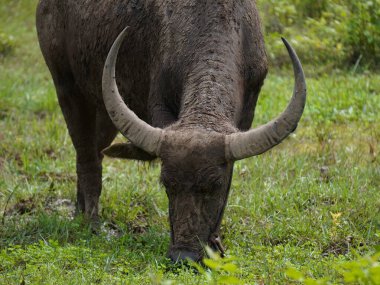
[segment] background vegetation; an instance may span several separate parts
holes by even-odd
[[[268,1],[258,1],[263,12],[265,34],[266,34],[270,57],[274,65],[280,65],[287,61],[287,55],[278,39],[281,35],[289,38],[298,51],[304,62],[311,64],[316,67],[318,71],[322,70],[329,71],[333,68],[348,68],[375,69],[379,68],[380,58],[380,0],[361,1],[351,0],[292,0],[288,1],[278,0],[270,0]]]
[[[368,1],[340,0],[321,1],[295,0],[259,1],[268,50],[272,66],[259,100],[254,126],[268,121],[284,108],[292,91],[292,73],[288,68],[288,58],[279,38],[282,34],[292,42],[305,65],[308,81],[308,102],[297,132],[278,147],[263,155],[236,163],[230,198],[222,225],[223,236],[228,255],[235,258],[222,260],[212,258],[205,262],[214,270],[203,270],[203,274],[195,274],[191,268],[171,265],[165,257],[169,239],[167,216],[167,199],[163,188],[159,183],[159,163],[149,164],[106,159],[104,163],[103,193],[101,199],[102,233],[94,236],[80,219],[73,219],[73,202],[75,198],[75,154],[58,106],[52,82],[39,50],[34,23],[34,16],[37,0],[0,0],[0,284],[230,284],[235,282],[245,284],[333,284],[345,282],[355,284],[378,284],[379,256],[375,255],[380,239],[380,171],[378,154],[380,137],[379,112],[380,107],[379,42],[379,0]]]

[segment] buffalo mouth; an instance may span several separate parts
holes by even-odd
[[[222,243],[219,233],[223,215],[227,202],[232,179],[233,164],[229,164],[226,169],[227,175],[223,186],[206,193],[197,193],[185,191],[167,191],[169,199],[169,216],[171,231],[171,241],[168,253],[169,258],[174,262],[183,261],[189,259],[195,262],[201,262],[206,253],[205,248],[206,246],[219,253],[222,258],[225,254],[225,249]]]
[[[220,235],[218,235],[223,209],[219,208],[214,215],[209,216],[205,222],[203,219],[206,215],[192,215],[186,219],[170,219],[175,221],[171,226],[171,242],[168,253],[169,258],[174,262],[182,262],[188,260],[188,259],[195,262],[201,262],[206,252],[205,248],[206,246],[219,253],[222,258],[225,254],[225,250],[222,244]],[[214,229],[209,229],[209,223],[214,224],[210,227]],[[226,205],[224,200],[222,206]],[[199,221],[200,218],[203,221]]]
[[[201,262],[205,255],[205,251],[204,246],[208,245],[207,246],[217,253],[222,257],[226,256],[225,255],[225,249],[222,243],[220,235],[216,233],[211,234],[207,243],[203,245],[200,242],[198,247],[190,246],[171,246],[168,253],[168,256],[172,262],[176,263],[187,262],[185,261]]]
[[[225,257],[225,249],[222,243],[221,237],[216,233],[215,233],[211,235],[209,240],[209,244],[212,250],[213,249],[215,251],[220,253],[221,257]]]

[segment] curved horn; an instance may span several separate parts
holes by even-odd
[[[153,155],[158,155],[163,129],[155,128],[138,118],[136,114],[127,107],[119,93],[115,78],[115,68],[118,51],[128,28],[127,26],[119,35],[112,46],[107,57],[103,71],[102,86],[104,103],[108,112],[108,113],[114,124],[125,137],[138,147]]]
[[[267,151],[278,144],[283,140],[291,133],[295,130],[303,112],[306,100],[306,83],[301,63],[295,52],[288,42],[283,37],[282,39],[292,61],[295,78],[295,82],[293,94],[290,102],[284,112],[268,123],[246,132],[234,133],[226,136],[226,159],[231,160],[237,160],[261,154]]]

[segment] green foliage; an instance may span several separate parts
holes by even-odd
[[[362,1],[355,1],[350,1],[350,6],[352,13],[350,19],[347,24],[348,26],[348,32],[347,43],[351,48],[352,57],[359,60],[363,56],[363,62],[374,65],[379,65],[380,59],[380,0]]]
[[[233,257],[222,257],[217,253],[213,251],[210,247],[206,246],[205,248],[208,258],[204,258],[202,261],[202,265],[189,260],[187,263],[179,264],[180,267],[189,266],[194,269],[194,273],[198,274],[203,284],[216,285],[223,285],[244,284],[244,281],[239,278],[239,275],[241,275],[241,269],[233,262],[237,259]],[[162,274],[152,276],[152,280],[153,284],[162,285],[178,285],[183,284],[176,281],[175,280],[165,279]]]
[[[335,265],[340,273],[341,273],[341,277],[338,284],[355,284],[376,285],[380,284],[380,253],[377,253],[371,256],[360,257],[356,260],[344,262]],[[317,279],[311,278],[306,276],[302,271],[298,270],[293,267],[289,267],[286,272],[286,275],[291,279],[299,282],[306,285],[328,285],[335,284],[336,281],[332,282],[329,278]]]
[[[342,264],[340,269],[343,275],[344,281],[347,284],[357,284],[380,285],[380,252],[372,256],[368,256],[360,258],[358,260],[347,262]]]
[[[207,279],[207,284],[223,284],[227,285],[232,284],[241,284],[245,283],[238,277],[238,269],[237,265],[232,262],[236,259],[232,257],[222,258],[210,248],[206,247],[206,251],[209,257],[210,258],[204,258],[203,261],[204,265],[209,269],[206,269],[197,264],[192,264],[197,268],[199,273],[205,276],[206,281]]]
[[[279,39],[280,35],[284,36],[290,40],[298,52],[303,62],[317,67],[316,71],[327,70],[337,67],[351,67],[356,70],[360,65],[371,68],[378,68],[380,60],[380,0],[356,1],[357,0],[308,1],[293,0],[289,1],[279,0],[259,1],[263,13],[265,34],[270,58],[274,65],[282,65],[286,62],[287,55]]]

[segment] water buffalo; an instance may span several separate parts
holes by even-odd
[[[267,59],[257,9],[254,0],[180,0],[40,0],[37,10],[37,30],[41,49],[55,85],[60,105],[76,152],[77,184],[77,211],[93,221],[98,220],[98,203],[101,192],[102,160],[104,152],[107,156],[149,161],[159,157],[162,163],[161,178],[168,197],[171,240],[168,256],[173,260],[189,258],[196,260],[202,259],[202,245],[206,244],[223,251],[218,234],[231,183],[234,161],[261,154],[275,146],[295,130],[303,112],[306,96],[306,86],[300,61],[290,45],[285,41],[295,72],[295,84],[293,97],[284,112],[267,124],[250,130],[259,93],[267,72]],[[109,146],[119,131],[128,139],[128,143]],[[125,45],[121,42],[126,35]]]

